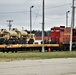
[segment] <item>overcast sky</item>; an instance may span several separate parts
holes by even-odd
[[[42,30],[42,1],[44,0],[0,0],[0,29],[3,28],[9,29],[8,28],[8,22],[5,20],[12,20],[14,21],[10,24],[12,24],[12,28],[15,28],[22,29],[22,27],[25,27],[23,28],[29,30],[30,28],[30,8],[33,4],[34,7],[32,9],[32,29],[35,30]],[[72,0],[45,0],[45,30],[50,30],[51,27],[57,26],[66,25],[66,12],[69,11],[71,12],[68,14],[69,18],[68,17],[69,25],[70,27],[71,21],[70,23],[71,19],[71,15],[72,7],[71,9],[72,4]]]

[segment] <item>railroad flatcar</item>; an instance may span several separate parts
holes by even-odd
[[[21,30],[23,31],[19,31],[18,29],[14,28],[12,30],[8,31],[5,29],[1,29],[0,32],[0,51],[5,52],[5,51],[8,52],[10,51],[15,52],[13,51],[17,52],[18,50],[22,50],[25,43],[26,44],[33,44],[35,39],[35,38],[34,34],[29,34],[25,31]]]

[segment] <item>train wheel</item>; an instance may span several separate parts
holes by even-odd
[[[4,49],[0,50],[4,53],[7,51]]]
[[[3,51],[1,52],[5,53],[5,51]]]
[[[66,51],[67,49],[67,45],[63,45],[61,48],[62,51]]]
[[[8,53],[10,51],[5,51]]]
[[[42,52],[41,48],[39,51],[40,52]]]
[[[17,50],[15,50],[15,53],[17,53]]]
[[[12,53],[14,53],[14,51],[12,49]]]

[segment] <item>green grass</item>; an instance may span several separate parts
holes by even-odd
[[[37,52],[22,52],[14,53],[8,52],[10,53],[4,53],[0,52],[0,61],[8,61],[21,60],[25,60],[32,59],[30,60],[39,59],[45,59],[58,58],[76,58],[76,51],[68,52],[70,51],[65,51],[63,52],[43,52],[45,53]]]

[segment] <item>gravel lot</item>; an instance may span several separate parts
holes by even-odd
[[[18,61],[4,62],[0,62],[0,75],[76,75],[76,58],[67,58],[63,59],[52,59],[38,60],[24,60]]]

